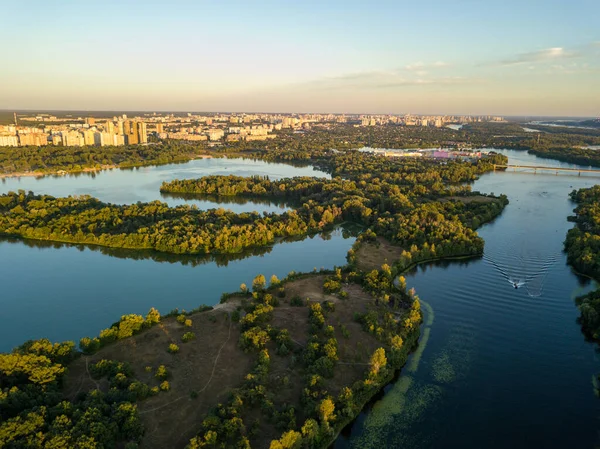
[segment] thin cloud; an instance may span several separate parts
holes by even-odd
[[[405,70],[410,71],[425,71],[428,69],[437,69],[450,66],[447,62],[440,61],[435,62],[427,64],[422,62],[417,62],[404,66]]]
[[[317,79],[304,84],[306,86],[318,89],[361,89],[366,90],[373,89],[398,88],[406,86],[435,85],[442,85],[465,84],[473,81],[466,78],[460,77],[429,77],[421,70],[408,73],[399,69],[398,71],[372,71],[344,74]]]
[[[579,57],[580,53],[572,51],[568,51],[561,47],[554,47],[551,48],[519,54],[514,57],[500,61],[499,65],[508,66],[524,64],[539,63]]]

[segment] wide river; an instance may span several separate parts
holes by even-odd
[[[595,345],[586,342],[576,321],[579,314],[573,299],[595,287],[594,283],[574,274],[567,265],[562,243],[571,224],[567,220],[574,206],[567,196],[574,189],[600,183],[600,178],[547,174],[498,173],[485,175],[474,184],[474,190],[506,194],[511,202],[499,218],[479,230],[486,243],[482,259],[439,263],[420,267],[407,276],[407,285],[415,288],[425,304],[426,315],[419,347],[399,377],[336,443],[335,448],[499,448],[593,448],[599,443],[600,399],[594,395],[594,377],[600,370],[600,363]],[[512,163],[546,166],[576,167],[514,151],[503,151]]]
[[[400,376],[336,443],[336,448],[586,448],[599,444],[600,400],[594,394],[593,378],[600,368],[595,346],[585,341],[576,320],[578,313],[573,298],[595,287],[594,283],[575,275],[567,265],[561,246],[570,224],[567,220],[574,206],[567,197],[571,190],[600,182],[599,177],[496,172],[484,176],[474,184],[474,190],[507,194],[511,202],[500,217],[478,231],[487,243],[483,258],[426,265],[407,275],[408,286],[416,288],[426,313],[420,345]],[[202,304],[216,304],[222,292],[234,290],[242,282],[249,284],[256,274],[283,276],[292,270],[302,271],[345,264],[345,254],[355,239],[338,229],[328,235],[275,245],[263,254],[226,262],[167,256],[62,245],[27,244],[17,241],[0,241],[0,351],[7,351],[27,338],[73,339],[96,334],[126,313],[144,313],[153,305],[164,313],[176,307],[189,309]],[[109,202],[124,203],[157,199],[180,205],[184,200],[160,196],[158,188],[163,180],[196,177],[209,174],[268,175],[274,178],[294,175],[327,176],[307,168],[238,160],[198,160],[190,163],[125,171],[114,170],[91,176],[6,179],[0,183],[0,192],[21,189],[56,195],[90,194]],[[282,211],[284,204],[220,204],[209,200],[193,202],[202,208],[225,206],[236,210]],[[550,166],[574,166],[532,156],[523,152],[503,151],[513,163]]]

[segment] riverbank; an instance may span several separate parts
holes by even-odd
[[[598,259],[600,234],[598,211],[600,204],[600,185],[589,188],[585,188],[571,192],[570,197],[578,206],[574,209],[575,215],[568,218],[575,223],[574,227],[568,231],[564,244],[565,250],[568,256],[567,260],[572,269],[596,281],[600,280],[600,263]],[[600,344],[600,289],[576,299],[581,315],[579,320],[583,331],[587,337]]]
[[[173,161],[169,161],[165,162],[157,163],[154,162],[129,165],[125,165],[109,164],[98,167],[87,167],[79,169],[61,169],[46,171],[32,171],[22,172],[0,173],[0,179],[7,178],[34,177],[39,178],[49,176],[61,176],[81,174],[92,173],[97,173],[108,170],[118,169],[122,169],[124,170],[133,168],[148,167],[166,165],[174,163]],[[199,154],[187,159],[176,162],[185,163],[197,159],[212,159],[213,155]]]
[[[338,270],[334,272],[294,274],[283,280],[273,279],[266,289],[264,277],[257,276],[253,284],[254,293],[235,295],[222,305],[189,313],[174,311],[162,318],[153,308],[147,317],[128,315],[95,338],[85,338],[79,343],[84,355],[75,354],[70,362],[57,364],[58,369],[69,368],[62,384],[62,394],[78,409],[87,407],[76,399],[88,394],[108,394],[117,377],[121,388],[136,392],[137,413],[131,416],[128,427],[148,430],[128,435],[125,441],[135,441],[147,448],[182,447],[191,439],[193,448],[197,431],[202,442],[213,432],[226,447],[247,439],[255,447],[268,448],[282,435],[315,447],[326,447],[343,427],[357,416],[368,401],[384,387],[404,363],[418,336],[421,317],[418,299],[404,290],[395,288],[384,271],[380,275],[389,281],[384,289],[392,298],[389,304],[378,301],[360,276]],[[329,279],[340,279],[339,293],[324,293],[324,286]],[[234,433],[224,431],[237,421]],[[106,376],[108,365],[117,370]],[[159,436],[149,430],[161,428]]]

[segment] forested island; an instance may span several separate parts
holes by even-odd
[[[300,205],[293,210],[282,214],[235,213],[221,209],[201,211],[192,206],[169,207],[163,203],[157,202],[122,205],[106,204],[88,196],[60,198],[20,191],[0,196],[0,235],[12,237],[132,249],[146,249],[179,254],[220,254],[233,253],[274,243],[279,238],[300,237],[323,230],[344,221],[352,221],[367,227],[401,245],[417,247],[412,257],[421,251],[423,245],[434,246],[439,255],[481,253],[482,243],[472,230],[499,214],[506,202],[506,197],[490,198],[485,201],[463,201],[461,197],[471,195],[470,186],[457,184],[473,180],[479,174],[491,170],[493,161],[501,161],[502,156],[494,155],[475,164],[464,162],[441,164],[434,161],[394,161],[354,151],[342,153],[321,154],[315,161],[335,175],[345,175],[328,180],[313,178],[289,178],[273,183],[267,179],[220,177],[203,178],[196,181],[174,181],[161,187],[163,191],[181,193],[229,193],[248,194],[265,197],[288,198]]]
[[[81,339],[78,351],[72,342],[53,344],[46,340],[28,342],[8,354],[0,354],[0,447],[32,448],[171,447],[267,447],[272,448],[327,447],[345,425],[352,421],[367,403],[400,369],[419,337],[420,303],[414,291],[407,291],[401,272],[419,262],[442,258],[481,255],[484,243],[474,230],[500,214],[507,202],[506,197],[485,196],[471,191],[467,183],[506,159],[493,154],[477,163],[393,160],[354,151],[299,150],[258,153],[259,158],[297,163],[308,158],[334,176],[331,180],[306,177],[273,181],[263,177],[210,176],[194,180],[177,180],[163,184],[162,191],[193,195],[248,196],[283,199],[299,206],[282,214],[232,213],[221,209],[202,211],[186,206],[170,207],[159,202],[121,206],[106,204],[88,196],[57,198],[20,191],[0,196],[0,233],[12,237],[192,255],[234,252],[270,244],[280,237],[301,237],[347,221],[360,224],[365,230],[348,254],[348,265],[337,270],[302,274],[292,273],[285,279],[256,277],[253,283],[223,297],[222,305],[189,312],[175,311],[163,317],[153,308],[146,316],[128,315],[95,337]]]
[[[577,205],[574,211],[576,215],[568,218],[576,224],[572,229],[568,231],[565,243],[569,263],[578,271],[600,281],[600,184],[590,188],[583,188],[572,192],[570,196]],[[600,343],[600,290],[595,291],[577,299],[581,314],[580,319],[583,331],[590,338]]]
[[[0,147],[0,177],[12,175],[16,176],[53,174],[59,172],[77,173],[75,172],[100,170],[108,168],[128,168],[149,165],[159,165],[180,162],[185,162],[205,154],[204,147],[187,145],[174,142],[168,142],[145,145],[113,146],[96,147],[90,146],[75,147],[53,146],[31,147]]]

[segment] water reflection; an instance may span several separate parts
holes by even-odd
[[[242,196],[228,196],[204,194],[182,193],[171,193],[161,192],[160,194],[162,199],[166,200],[173,199],[183,200],[187,202],[194,200],[201,200],[212,203],[225,205],[230,204],[245,205],[250,203],[256,205],[265,205],[274,208],[286,209],[297,206],[299,205],[291,201],[287,201],[276,199],[267,199],[257,196],[250,196],[246,197]]]
[[[270,254],[276,245],[297,242],[301,242],[306,239],[316,239],[324,241],[328,241],[335,237],[340,237],[344,240],[357,237],[363,228],[353,223],[345,223],[331,229],[306,236],[283,238],[279,239],[272,245],[246,249],[242,252],[230,254],[186,255],[162,252],[153,250],[136,250],[98,246],[97,245],[77,244],[27,239],[9,238],[0,238],[0,244],[4,243],[8,245],[24,245],[29,248],[42,249],[51,249],[74,248],[82,252],[86,250],[97,252],[110,257],[133,260],[149,260],[160,263],[179,264],[194,267],[206,264],[213,263],[220,267],[227,267],[231,262],[243,260],[248,258]]]

